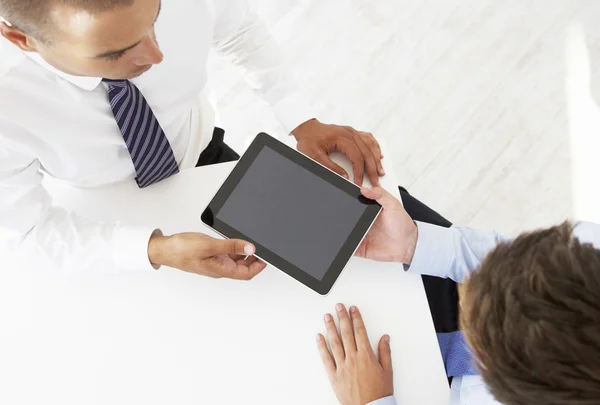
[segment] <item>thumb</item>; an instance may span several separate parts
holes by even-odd
[[[393,368],[392,365],[391,352],[390,339],[389,335],[384,335],[381,339],[378,346],[379,360],[382,367],[386,372],[392,372]]]
[[[232,239],[228,240],[223,240],[216,244],[214,251],[213,250],[214,255],[220,254],[235,255],[253,255],[255,252],[255,247],[248,242],[242,240],[236,239]]]
[[[340,166],[332,161],[328,155],[324,155],[321,159],[320,163],[329,169],[341,176],[349,180],[349,176],[347,172]]]
[[[362,195],[367,198],[376,201],[386,209],[394,208],[400,201],[386,190],[381,187],[376,187],[371,189],[364,187],[361,190]]]
[[[307,147],[299,143],[297,147],[299,151],[308,157],[316,161],[344,178],[349,179],[348,173],[340,166],[331,160],[329,153],[321,148],[322,147],[314,148]]]

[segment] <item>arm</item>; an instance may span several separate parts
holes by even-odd
[[[418,237],[415,251],[408,270],[421,274],[446,278],[450,278],[456,282],[462,282],[473,271],[477,269],[485,257],[499,243],[510,239],[494,231],[483,231],[465,227],[456,227],[446,228],[424,223],[417,222],[418,230]],[[596,248],[600,248],[600,225],[588,222],[581,222],[574,225],[574,235],[583,243],[592,243]]]
[[[381,204],[383,209],[358,249],[356,255],[378,261],[402,263],[410,266],[410,270],[442,277],[451,277],[460,281],[479,265],[484,256],[503,238],[496,233],[475,231],[468,228],[444,228],[422,223],[415,223],[407,213],[399,200],[382,188],[369,189],[363,188],[361,191],[364,196]],[[319,335],[317,340],[322,359],[335,392],[342,403],[365,403],[369,405],[397,405],[393,395],[393,386],[382,385],[382,381],[391,375],[391,359],[387,356],[386,338],[380,342],[380,349],[386,349],[380,353],[379,360],[384,360],[380,365],[370,351],[370,345],[364,345],[364,351],[360,350],[358,341],[369,342],[366,332],[360,318],[360,313],[353,307],[350,312],[354,315],[352,324],[360,327],[353,329],[357,346],[354,346],[350,328],[344,326],[347,316],[345,309],[341,305],[337,308],[342,338],[341,344],[330,315],[326,315],[325,322],[331,353],[328,349],[323,336]],[[366,350],[368,360],[360,361]],[[349,356],[352,362],[345,361]],[[351,337],[344,340],[344,335]]]
[[[87,219],[53,206],[51,198],[41,183],[43,177],[40,171],[40,163],[34,158],[16,150],[0,146],[0,244],[8,248],[9,252],[18,255],[19,259],[29,263],[55,267],[69,273],[84,271],[92,268],[104,271],[127,270],[153,270],[148,257],[148,242],[155,229],[128,226],[117,223],[103,223]]]
[[[217,51],[229,59],[242,70],[249,85],[263,96],[265,100],[271,104],[276,115],[289,134],[301,124],[315,117],[309,113],[308,103],[302,99],[297,91],[293,78],[286,67],[282,50],[269,32],[264,23],[251,9],[246,0],[214,1],[216,23],[215,24],[214,43]]]
[[[85,218],[52,205],[51,197],[41,184],[42,178],[39,161],[19,151],[0,146],[0,252],[6,248],[19,266],[30,265],[53,268],[68,273],[96,271],[108,272],[122,270],[135,270],[148,271],[163,265],[214,278],[228,278],[249,280],[262,271],[266,265],[252,256],[256,250],[251,244],[238,240],[218,240],[199,233],[188,233],[164,236],[152,228],[127,226],[117,222],[106,223]]]
[[[375,185],[379,184],[379,176],[385,175],[381,161],[382,157],[380,147],[373,134],[356,130],[352,127],[322,124],[309,111],[308,102],[301,97],[283,58],[283,53],[259,17],[251,11],[246,0],[214,0],[215,30],[214,37],[216,50],[227,57],[236,65],[242,69],[250,86],[262,94],[263,98],[271,104],[276,115],[287,132],[293,134],[298,142],[297,149],[342,176],[349,178],[348,173],[330,159],[330,153],[337,151],[344,154],[352,161],[354,180],[358,185],[362,184],[364,173],[368,174],[371,184]]]
[[[446,278],[450,278],[456,282],[461,282],[480,265],[484,257],[500,242],[507,239],[494,231],[481,231],[465,227],[456,227],[446,228],[424,223],[417,222],[418,234],[416,246],[409,270],[421,274]]]
[[[497,233],[480,231],[464,227],[456,227],[446,228],[419,222],[414,222],[405,210],[401,202],[395,197],[381,188],[361,189],[364,196],[377,201],[384,207],[382,212],[357,251],[358,256],[378,261],[395,262],[404,264],[405,269],[422,274],[452,279],[459,283],[479,266],[486,254],[505,238]]]

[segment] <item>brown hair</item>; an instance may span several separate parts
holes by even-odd
[[[584,244],[573,238],[573,227],[568,222],[556,227],[521,235],[515,241],[502,243],[485,258],[481,266],[461,288],[461,325],[474,352],[482,376],[496,399],[506,405],[581,405],[600,404],[600,252],[589,244]]]
[[[118,7],[134,4],[134,0],[0,0],[0,15],[21,31],[43,41],[49,41],[52,22],[51,16],[53,7],[60,5],[71,7],[76,10],[81,10],[93,13],[97,13],[112,10]]]

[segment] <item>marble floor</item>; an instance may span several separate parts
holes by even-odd
[[[600,57],[600,0],[251,0],[287,53],[299,79],[300,88],[312,103],[316,116],[324,122],[348,124],[374,133],[395,150],[397,177],[403,186],[456,223],[498,230],[510,234],[576,217],[596,219],[600,214],[600,201],[594,192],[600,167],[594,153],[600,134]],[[211,60],[211,79],[223,126],[228,130],[230,144],[241,150],[247,138],[263,130],[274,133],[281,131],[268,106],[249,90],[235,69],[215,55]]]

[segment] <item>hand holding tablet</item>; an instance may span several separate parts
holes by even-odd
[[[380,212],[381,205],[364,197],[357,186],[323,166],[266,134],[262,133],[257,136],[202,215],[202,221],[225,237],[246,240],[256,247],[256,256],[276,267],[320,294],[327,294],[358,247]]]

